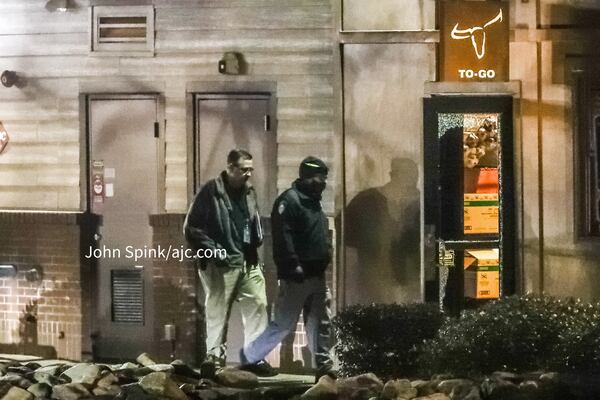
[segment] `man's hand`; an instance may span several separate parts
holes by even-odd
[[[297,265],[293,271],[291,275],[290,280],[297,283],[301,283],[304,281],[305,277],[303,268],[299,265]]]

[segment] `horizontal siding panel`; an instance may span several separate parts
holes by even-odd
[[[278,117],[280,120],[285,119],[292,119],[325,118],[332,118],[333,114],[334,100],[331,98],[283,98],[278,100]]]
[[[79,186],[79,165],[67,165],[63,166],[57,165],[53,165],[50,169],[48,166],[32,165],[4,165],[0,171],[0,181],[3,186],[15,186],[15,187],[36,185],[43,186]]]
[[[75,55],[36,57],[2,57],[2,63],[3,67],[10,70],[21,71],[25,71],[29,86],[29,79],[34,78],[71,78],[72,81],[63,80],[59,83],[68,84],[70,89],[73,82],[77,83],[76,78],[107,76],[114,76],[119,74],[119,59],[115,57],[92,57],[88,56],[86,51],[86,55]],[[35,81],[30,83],[35,86]],[[78,86],[74,89],[78,91]]]
[[[5,56],[35,56],[58,55],[64,55],[87,54],[89,49],[89,39],[87,34],[83,33],[67,33],[63,34],[39,35],[36,34],[28,35],[4,35],[0,36],[0,55]]]
[[[173,163],[186,163],[187,159],[186,153],[187,155],[186,143],[167,143],[166,148],[166,163],[170,164]]]
[[[316,5],[317,6],[325,6],[330,4],[330,0],[154,0],[155,8],[179,8],[183,7],[192,8],[209,8],[213,7],[222,8],[241,8],[264,7],[289,7],[294,6],[299,7]]]
[[[89,13],[87,9],[81,9],[64,13],[58,12],[50,13],[42,7],[39,8],[44,11],[32,12],[0,12],[0,34],[4,35],[62,33],[88,33],[90,22]]]
[[[49,144],[31,144],[23,145],[16,143],[10,143],[0,158],[0,165],[21,164],[50,164],[47,168],[52,168],[52,164],[57,165],[74,164],[79,165],[79,143],[66,143],[47,145]]]
[[[278,147],[278,159],[283,160],[297,160],[297,166],[302,159],[309,155],[311,155],[322,158],[334,153],[331,150],[332,144],[314,143],[303,143],[301,144],[280,144]]]
[[[34,209],[53,210],[58,209],[59,199],[59,192],[47,190],[47,188],[30,188],[25,192],[21,190],[13,190],[6,188],[0,187],[0,196],[2,200],[1,208],[18,209]]]
[[[333,48],[332,39],[332,31],[326,30],[312,29],[314,30],[281,30],[277,31],[253,30],[191,31],[157,32],[156,47],[157,53],[181,52],[203,52],[234,51],[249,52],[272,51],[276,52],[291,51],[329,51]]]
[[[150,62],[146,59],[132,58],[121,58],[119,72],[123,75],[138,75],[142,74],[154,76],[198,76],[213,75],[218,76],[218,62],[223,56],[222,52],[191,56],[187,55],[174,56],[160,55]],[[267,53],[243,53],[247,66],[247,75],[303,75],[316,74],[321,75],[333,73],[332,68],[333,57],[331,51],[322,52],[279,54]]]
[[[333,84],[333,77],[329,75],[312,75],[301,81],[292,81],[282,80],[278,85],[278,97],[333,97],[334,93]]]
[[[186,8],[179,8],[159,9],[156,14],[156,21],[157,31],[166,30],[213,30],[236,29],[264,29],[268,30],[279,29],[315,29],[332,27],[332,19],[330,7],[326,6],[316,7],[287,7],[280,6],[270,9],[260,8],[208,8],[193,10]]]
[[[0,12],[37,12],[45,10],[45,4],[48,2],[45,0],[0,0]],[[70,4],[71,8],[75,10],[81,8],[86,8],[89,4],[89,0],[70,0]]]
[[[62,121],[49,121],[40,123],[36,122],[14,122],[8,121],[3,123],[10,136],[10,143],[27,144],[36,143],[40,144],[45,143],[72,142],[77,142],[80,136],[79,129],[79,122],[76,120],[71,121],[66,120]]]
[[[280,128],[278,131],[277,142],[281,144],[291,144],[316,143],[327,144],[331,142],[333,135],[333,131],[315,131],[306,129],[292,130],[285,130]]]

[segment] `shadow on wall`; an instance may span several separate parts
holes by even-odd
[[[415,162],[406,158],[393,158],[391,162],[390,181],[382,186],[370,188],[359,192],[348,204],[345,210],[345,243],[347,251],[348,303],[382,303],[402,302],[419,298],[420,282],[420,256],[419,252],[420,228],[420,192],[417,187],[418,177],[418,168]]]

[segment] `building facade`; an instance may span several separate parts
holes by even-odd
[[[184,248],[181,222],[197,188],[224,167],[226,152],[232,146],[249,148],[257,162],[255,178],[264,217],[268,217],[273,199],[296,178],[299,160],[310,154],[321,157],[332,167],[323,202],[335,240],[336,255],[331,277],[336,309],[355,303],[436,300],[440,259],[440,226],[448,218],[435,193],[444,170],[428,149],[442,146],[441,134],[429,140],[427,114],[442,110],[434,104],[464,104],[470,114],[495,114],[486,104],[509,97],[512,108],[504,112],[503,129],[509,127],[502,153],[504,191],[499,204],[503,294],[532,292],[597,300],[598,192],[597,138],[600,131],[600,92],[597,72],[600,5],[591,0],[485,1],[505,10],[501,17],[507,28],[507,67],[504,79],[446,80],[443,24],[446,1],[428,0],[152,0],[113,1],[107,0],[5,0],[0,3],[0,69],[15,72],[17,76],[0,89],[0,118],[9,140],[0,157],[0,264],[7,266],[0,288],[0,343],[53,347],[59,357],[120,359],[145,350],[167,360],[172,352],[166,325],[176,326],[175,356],[194,362],[201,342],[202,311],[196,307],[196,279],[191,261],[172,252]],[[265,251],[270,299],[276,292],[268,239]],[[37,333],[27,336],[23,327],[27,315],[34,315]],[[476,39],[462,40],[480,54]],[[170,257],[150,251],[169,248]],[[486,32],[490,44],[497,25]],[[93,250],[107,250],[97,257],[87,255]]]

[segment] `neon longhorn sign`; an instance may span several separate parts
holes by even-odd
[[[456,23],[451,33],[451,38],[457,40],[468,39],[470,38],[477,57],[480,61],[485,56],[486,46],[486,33],[485,28],[497,22],[501,22],[503,20],[502,9],[500,9],[498,15],[483,25],[483,27],[479,26],[475,26],[465,29],[458,29],[459,23]]]

